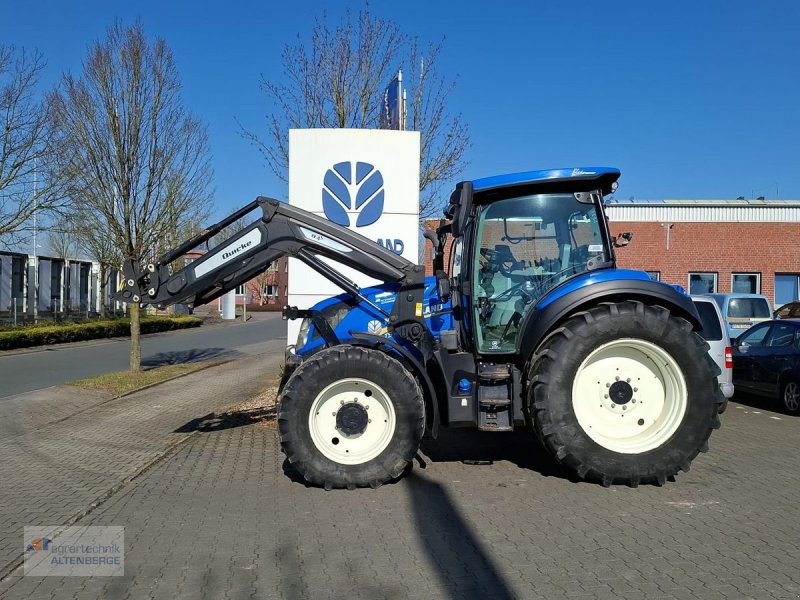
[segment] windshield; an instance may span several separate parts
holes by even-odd
[[[518,329],[523,317],[541,296],[564,280],[606,262],[609,258],[603,239],[596,205],[577,202],[572,194],[539,194],[496,201],[481,207],[477,232],[478,256],[474,266],[475,302],[478,348],[480,352],[514,352]]]

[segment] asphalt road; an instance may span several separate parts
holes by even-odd
[[[285,343],[286,325],[278,313],[256,313],[255,317],[246,323],[236,323],[217,325],[184,331],[147,335],[142,338],[142,362],[145,367],[203,360],[236,358],[265,352]],[[16,354],[0,354],[0,399],[20,393],[40,389],[80,378],[127,369],[130,343],[127,339],[90,342],[84,344],[45,347],[41,350]]]

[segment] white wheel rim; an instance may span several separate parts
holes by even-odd
[[[796,383],[791,382],[786,385],[784,392],[784,403],[787,409],[793,412],[797,411],[800,406],[800,392]]]
[[[643,340],[630,338],[616,340],[598,347],[580,365],[573,384],[572,403],[577,420],[584,432],[594,441],[606,449],[625,454],[638,454],[660,447],[672,437],[682,423],[687,407],[687,390],[682,370],[669,353],[654,344]]]
[[[330,384],[319,393],[312,404],[309,416],[309,429],[312,440],[316,447],[325,457],[338,463],[352,465],[365,463],[381,454],[391,441],[395,430],[396,419],[393,404],[384,390],[370,381],[358,378],[346,378]],[[368,420],[362,432],[353,434],[347,434],[337,426],[337,416],[340,410],[353,403],[366,412]],[[346,409],[351,411],[356,407]]]

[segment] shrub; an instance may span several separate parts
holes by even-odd
[[[5,350],[35,346],[89,340],[93,339],[128,336],[130,332],[130,319],[116,319],[114,320],[100,321],[31,327],[25,327],[9,331],[0,331],[0,350]],[[142,317],[141,322],[141,334],[153,333],[200,326],[202,322],[200,318],[189,316],[167,317],[160,316],[156,317]]]

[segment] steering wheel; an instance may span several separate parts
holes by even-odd
[[[480,248],[480,254],[488,261],[485,270],[492,272],[498,272],[504,276],[509,277],[511,272],[515,270],[515,266],[519,265],[523,261],[517,261],[510,253],[506,254],[490,248]]]

